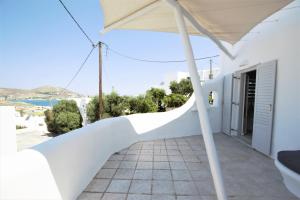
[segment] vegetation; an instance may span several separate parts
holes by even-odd
[[[179,107],[184,104],[187,100],[188,98],[186,96],[179,94],[171,94],[167,96],[164,99],[164,103],[166,107],[173,108]]]
[[[16,129],[19,130],[20,129],[24,129],[28,127],[21,125],[16,125]]]
[[[105,118],[138,113],[161,112],[178,107],[184,104],[192,94],[193,90],[189,77],[178,82],[174,81],[170,83],[171,94],[167,95],[163,89],[157,88],[152,88],[146,91],[146,95],[132,96],[122,96],[114,91],[109,94],[105,94],[103,98],[103,113],[101,113],[101,118]],[[82,118],[75,101],[62,100],[53,106],[52,110],[47,110],[44,112],[45,116],[45,121],[47,125],[48,131],[55,135],[62,134],[81,127],[82,125]],[[98,96],[94,96],[87,106],[87,116],[90,123],[97,121],[99,118],[99,100]]]
[[[157,88],[152,88],[146,91],[146,95],[132,96],[120,96],[117,92],[113,91],[112,93],[104,95],[103,100],[104,109],[104,113],[102,113],[102,118],[115,117],[123,115],[133,114],[137,113],[160,112],[166,111],[167,108],[172,109],[178,107],[182,105],[186,102],[193,92],[192,84],[189,78],[180,80],[180,82],[172,81],[170,84],[170,89],[172,93],[170,95],[166,95],[166,93],[163,89]],[[90,102],[87,107],[87,116],[90,123],[97,121],[99,118],[99,99],[96,95]]]
[[[173,81],[170,83],[170,89],[173,94],[178,94],[183,95],[187,97],[190,97],[192,95],[193,91],[192,84],[190,79],[189,77],[185,79],[183,79],[179,82]]]
[[[45,121],[47,125],[48,131],[55,135],[57,135],[68,132],[75,129],[82,127],[82,116],[81,116],[78,108],[75,101],[71,100],[62,100],[54,106],[52,110],[46,110],[45,113]]]

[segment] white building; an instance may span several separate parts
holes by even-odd
[[[188,72],[184,72],[179,71],[175,72],[171,72],[165,75],[164,79],[159,86],[157,86],[155,87],[161,88],[165,90],[167,94],[171,93],[170,89],[169,88],[170,82],[173,81],[180,82],[181,80],[186,78],[189,77],[189,73]],[[212,78],[215,78],[220,74],[221,70],[220,68],[212,68],[212,72],[208,69],[199,70],[198,72],[201,79],[201,82],[204,82],[210,79],[209,76],[211,72],[213,76]]]

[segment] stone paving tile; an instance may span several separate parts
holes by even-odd
[[[153,162],[146,162],[140,161],[137,163],[137,167],[135,168],[140,169],[152,169],[153,167]]]
[[[124,161],[138,161],[139,155],[138,154],[132,155],[134,154],[127,154],[126,156],[125,154]]]
[[[172,175],[170,170],[153,170],[153,179],[156,180],[172,180]]]
[[[202,136],[191,136],[187,137],[143,142],[139,142],[111,156],[84,191],[78,198],[80,200],[95,200],[97,199],[112,200],[192,200],[196,199],[203,200],[217,200]],[[275,167],[272,160],[258,153],[229,137],[222,134],[216,134],[214,136],[221,163],[226,189],[228,196],[228,200],[297,200],[285,187],[279,172]]]
[[[113,154],[115,155],[112,155],[109,159],[109,160],[114,161],[120,161],[124,159],[125,155]]]
[[[156,169],[170,169],[170,167],[169,162],[154,162],[153,164],[153,168]]]
[[[128,194],[127,200],[151,200],[152,195],[137,194]]]
[[[141,154],[139,158],[139,161],[145,161],[152,162],[153,160],[153,155],[151,154]]]
[[[118,168],[121,162],[119,161],[108,161],[104,164],[103,168]]]
[[[129,193],[142,194],[151,194],[151,181],[147,180],[133,180],[130,187]]]
[[[110,193],[105,193],[102,199],[100,200],[126,200],[126,196],[127,196],[126,194],[122,194]]]
[[[116,172],[116,169],[102,169],[97,173],[96,178],[106,178],[104,179],[112,178]]]
[[[152,184],[152,193],[155,194],[175,194],[174,185],[172,181],[153,181]]]
[[[207,170],[191,170],[190,173],[192,177],[193,180],[202,181],[200,180],[205,180],[212,177],[210,172],[208,168]]]
[[[135,170],[133,169],[120,169],[122,168],[118,169],[115,175],[114,176],[115,179],[132,179],[134,175]]]
[[[188,170],[172,170],[172,174],[173,180],[192,180],[192,178]]]
[[[175,200],[176,199],[175,195],[157,195],[153,194],[152,196],[152,200]]]
[[[177,200],[201,200],[203,199],[199,196],[177,196]]]
[[[174,185],[176,193],[176,195],[198,195],[199,193],[194,183],[190,181],[174,181]]]
[[[135,172],[133,179],[147,180],[151,180],[152,178],[152,170],[142,169],[136,169]]]
[[[93,179],[90,184],[89,184],[85,190],[85,191],[92,192],[104,192],[109,184],[110,182],[110,180],[108,179]]]
[[[169,161],[167,156],[155,155],[154,156],[154,162],[168,162]]]
[[[119,168],[131,169],[135,169],[137,162],[133,161],[122,161],[120,164]]]
[[[77,199],[78,200],[100,200],[100,199],[102,195],[102,193],[83,192]]]
[[[129,180],[123,180],[113,179],[110,184],[107,190],[107,192],[122,193],[128,193],[128,192],[130,185],[131,181]]]
[[[172,170],[182,170],[187,169],[187,167],[185,163],[186,162],[170,162],[170,166]]]

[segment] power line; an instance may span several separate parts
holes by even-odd
[[[63,7],[72,19],[76,24],[77,26],[89,41],[92,45],[92,46],[96,46],[92,39],[90,38],[78,22],[71,13],[65,5],[62,0],[59,0],[59,1]]]
[[[95,47],[94,45],[88,54],[85,58],[81,65],[79,67],[76,72],[70,80],[66,85],[64,88],[64,92],[71,84],[81,71],[85,65],[87,61],[91,55],[93,51],[97,46],[96,44]]]
[[[106,47],[107,49],[108,50],[112,52],[121,57],[123,57],[132,60],[141,62],[156,63],[179,63],[186,62],[186,60],[156,60],[148,59],[138,58],[127,55],[124,54],[120,52],[109,47],[107,44],[103,43]],[[212,56],[198,58],[193,59],[197,61],[202,60],[209,59],[219,57],[219,55],[216,55]]]

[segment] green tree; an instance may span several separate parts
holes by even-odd
[[[167,96],[166,96],[163,101],[164,101],[165,106],[171,108],[179,107],[184,104],[187,100],[188,98],[185,96],[181,94],[171,94]]]
[[[170,86],[169,87],[172,93],[175,94],[179,94],[189,97],[192,95],[193,91],[193,89],[191,81],[189,77],[188,77],[184,79],[183,79],[179,82],[174,81],[170,82]]]
[[[54,106],[53,106],[52,110],[46,110],[45,113],[45,121],[47,125],[48,131],[56,135],[65,133],[78,128],[82,127],[82,117],[80,114],[79,110],[75,101],[71,100],[61,100]]]
[[[158,108],[156,104],[149,98],[146,97],[142,95],[135,97],[130,98],[129,103],[129,105],[131,113],[141,113],[156,112]]]
[[[92,123],[98,120],[99,120],[99,98],[100,97],[96,96],[95,97],[94,96],[88,104],[87,107],[87,117],[90,123]]]
[[[161,112],[166,110],[165,109],[165,108],[163,104],[163,100],[166,95],[165,90],[158,88],[152,88],[149,90],[147,90],[146,94],[146,98],[150,98],[156,105],[158,109],[157,111]]]
[[[117,93],[113,91],[109,94],[104,96],[104,110],[106,114],[107,112],[110,116],[115,117],[119,116],[124,114],[127,106],[127,102],[126,102],[124,97],[121,96]]]
[[[47,126],[48,131],[52,133],[55,131],[55,127],[54,122],[53,112],[50,110],[48,109],[44,112],[45,116],[45,122]]]

